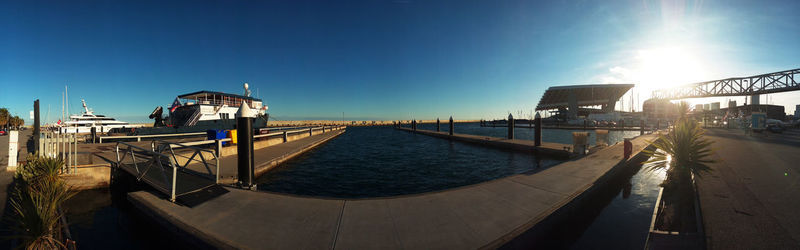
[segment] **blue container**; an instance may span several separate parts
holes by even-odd
[[[207,130],[207,140],[218,140],[227,138],[227,131],[225,130]],[[228,145],[228,142],[223,142],[223,145]]]

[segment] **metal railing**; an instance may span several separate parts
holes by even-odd
[[[65,164],[62,170],[62,173],[73,173],[73,174],[77,172],[76,166],[77,166],[77,157],[78,138],[76,134],[62,134],[50,132],[44,132],[40,134],[38,155],[62,159]]]
[[[183,143],[162,141],[151,141],[151,148],[160,153],[164,153],[168,148],[174,162],[180,168],[186,169],[190,163],[199,163],[203,165],[208,172],[209,175],[215,175],[215,183],[219,183],[220,163],[217,153],[214,151],[197,147]],[[189,149],[188,153],[192,156],[187,156],[183,154],[174,152],[177,149]],[[185,159],[185,163],[181,167],[178,157]],[[206,159],[203,153],[209,153],[213,159]],[[213,166],[210,166],[209,160],[213,160]],[[210,170],[214,166],[215,171]],[[199,156],[199,159],[194,158]],[[158,143],[160,146],[156,146]],[[193,171],[188,173],[194,173]]]
[[[115,167],[123,169],[134,175],[137,181],[143,181],[156,189],[164,193],[170,197],[170,201],[175,202],[178,195],[177,190],[177,184],[179,171],[188,174],[205,178],[209,178],[208,177],[187,168],[192,162],[200,162],[211,172],[210,163],[202,153],[205,152],[210,153],[214,157],[215,179],[216,184],[219,180],[219,174],[220,164],[219,160],[214,153],[209,150],[183,145],[171,142],[153,141],[149,150],[126,142],[117,142],[115,147],[116,161]],[[175,152],[176,148],[190,149],[191,156],[186,156]],[[187,159],[183,165],[179,164],[178,156]],[[154,174],[147,175],[154,170],[159,172]],[[199,155],[199,159],[194,158]]]
[[[205,135],[208,133],[204,132],[193,132],[191,133],[186,133],[166,134],[144,135],[119,136],[106,136],[98,137],[99,139],[99,143],[103,143],[103,140],[116,139],[131,139],[135,138],[137,142],[141,141],[142,138],[154,138],[175,137],[192,136]]]

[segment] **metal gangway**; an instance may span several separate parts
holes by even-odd
[[[62,159],[65,164],[62,170],[62,173],[76,173],[78,142],[78,138],[76,134],[65,134],[50,132],[41,132],[39,138],[39,145],[38,156],[43,156]]]
[[[219,182],[220,162],[216,151],[187,145],[180,143],[154,140],[150,142],[149,148],[141,143],[125,142],[117,142],[115,148],[116,160],[115,167],[132,174],[137,180],[146,183],[169,197],[170,201],[175,202],[178,196],[192,193],[217,184]]]

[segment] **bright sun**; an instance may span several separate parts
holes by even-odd
[[[673,47],[655,49],[638,51],[637,57],[638,67],[636,70],[636,81],[644,87],[650,89],[659,89],[683,85],[696,82],[703,81],[707,75],[702,66],[699,59],[684,49]]]

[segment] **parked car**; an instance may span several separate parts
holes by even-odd
[[[0,130],[0,136],[6,135],[8,133],[4,130]]]
[[[773,133],[782,133],[784,131],[783,127],[780,126],[776,124],[771,124],[766,127],[767,130]]]

